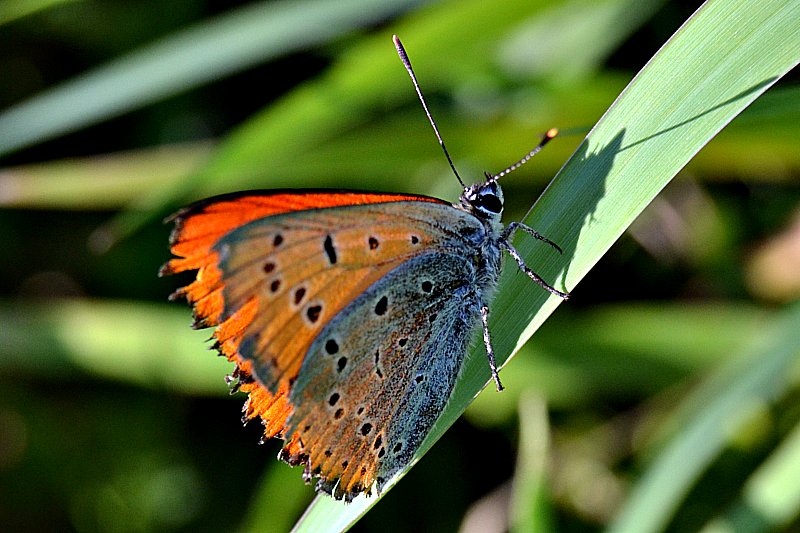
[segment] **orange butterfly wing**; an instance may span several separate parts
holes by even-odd
[[[195,307],[194,311],[200,327],[219,325],[219,320],[223,307],[221,274],[216,267],[219,261],[218,252],[212,248],[221,238],[232,230],[255,220],[284,213],[348,205],[362,205],[409,200],[445,203],[437,199],[414,195],[338,192],[312,192],[304,193],[290,192],[253,191],[219,196],[198,202],[179,211],[167,220],[177,225],[170,236],[171,252],[178,257],[167,262],[160,271],[160,276],[191,270],[199,270],[196,281],[170,295],[173,300],[183,296]]]
[[[176,257],[163,266],[161,275],[197,269],[196,280],[172,294],[173,299],[183,296],[193,305],[196,327],[217,327],[214,336],[216,349],[237,365],[234,375],[241,390],[249,394],[244,419],[261,418],[265,426],[264,437],[279,437],[287,440],[280,456],[291,464],[308,463],[308,452],[297,431],[286,436],[287,422],[294,409],[288,398],[309,346],[332,317],[371,285],[416,253],[416,249],[434,239],[421,224],[410,239],[407,228],[395,229],[397,217],[403,217],[403,203],[387,213],[384,205],[371,210],[369,206],[394,202],[430,202],[449,206],[446,202],[425,196],[345,192],[265,193],[253,192],[222,196],[194,204],[172,216],[176,226],[171,237],[171,250]],[[375,477],[372,468],[352,478],[349,485],[367,491]],[[337,468],[327,472],[312,472],[331,484],[342,474]],[[331,207],[366,206],[353,212]]]

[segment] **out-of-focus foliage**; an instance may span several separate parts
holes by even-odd
[[[505,178],[506,220],[519,220],[620,92],[700,4],[696,2],[589,0],[519,2],[445,1],[250,2],[235,7],[193,0],[124,2],[11,0],[0,6],[0,243],[0,524],[9,530],[148,531],[289,530],[314,496],[296,470],[274,460],[278,443],[257,446],[260,428],[239,425],[240,396],[229,397],[223,378],[231,366],[203,349],[209,333],[190,330],[190,310],[165,298],[182,280],[156,278],[159,265],[168,258],[163,217],[179,205],[206,195],[245,188],[332,187],[416,192],[456,199],[458,190],[390,42],[394,32],[403,38],[434,114],[462,175],[479,179],[483,170],[499,170],[526,152],[550,126],[563,133],[529,164]],[[502,372],[506,392],[485,391],[421,461],[354,526],[356,530],[571,531],[787,531],[800,525],[798,402],[800,367],[800,91],[793,71],[717,135],[651,204]],[[787,49],[766,50],[729,82],[732,87],[774,57],[800,54],[800,11],[792,1],[769,0],[776,17],[742,21],[742,40],[786,42]],[[552,189],[533,215],[564,246],[577,230],[571,208],[592,192],[563,186]],[[532,316],[523,299],[498,295],[495,334],[507,354]],[[654,131],[681,133],[669,117],[696,104],[698,122],[724,110],[703,108],[703,98],[728,89],[713,71],[691,99],[667,110]],[[715,27],[711,18],[699,55],[736,54],[737,46],[713,38],[737,26]],[[692,73],[680,71],[638,115],[645,123]],[[616,161],[637,148],[639,119],[629,119]],[[652,159],[660,170],[685,139],[679,135]],[[471,366],[485,371],[481,350],[474,350]],[[609,220],[596,210],[597,220],[577,221],[596,228]],[[588,253],[583,240],[574,244],[572,259]],[[523,286],[507,266],[506,281]]]

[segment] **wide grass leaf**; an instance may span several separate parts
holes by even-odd
[[[535,205],[525,222],[564,247],[563,257],[531,239],[518,238],[516,245],[527,261],[547,280],[556,280],[556,287],[572,290],[647,205],[678,172],[724,126],[800,61],[800,3],[793,0],[769,0],[756,4],[742,0],[712,0],[704,4],[661,49],[620,95]],[[532,284],[511,265],[506,265],[492,310],[491,327],[495,348],[502,362],[519,348],[561,302]],[[420,458],[456,419],[488,381],[489,372],[481,346],[473,349],[449,405],[419,452]],[[318,497],[297,525],[296,531],[340,531],[348,528],[380,498],[362,498],[347,506],[326,497]]]

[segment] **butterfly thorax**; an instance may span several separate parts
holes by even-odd
[[[487,180],[473,185],[465,189],[455,207],[469,213],[481,222],[485,230],[481,237],[481,242],[475,243],[476,255],[474,259],[476,265],[477,281],[476,285],[491,293],[495,286],[499,275],[501,260],[500,241],[503,228],[501,221],[504,199],[502,190],[497,181],[487,174]],[[483,295],[488,298],[488,294]]]

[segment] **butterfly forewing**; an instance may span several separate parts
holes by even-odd
[[[280,380],[296,377],[308,347],[324,325],[346,305],[393,268],[414,255],[424,243],[431,240],[425,227],[416,228],[415,240],[404,230],[399,231],[385,213],[368,206],[358,206],[288,213],[254,221],[224,236],[215,247],[221,259],[219,265],[224,277],[223,297],[225,305],[223,319],[235,313],[253,299],[258,301],[257,312],[241,336],[240,354],[252,362],[262,384],[272,391]]]

